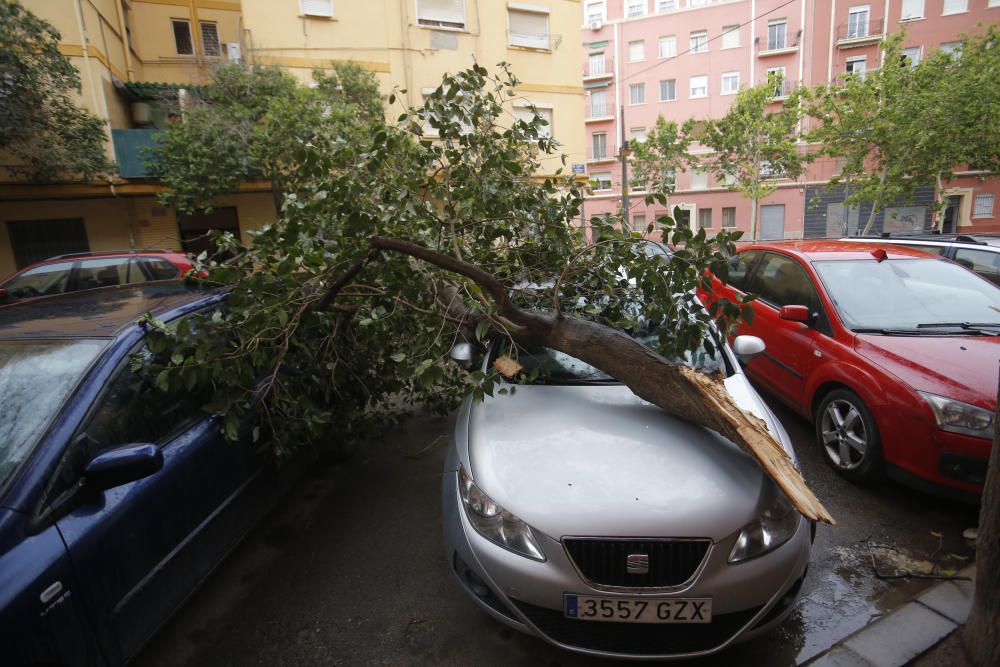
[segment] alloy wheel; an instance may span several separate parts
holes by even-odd
[[[849,401],[838,399],[829,403],[823,413],[821,420],[821,437],[828,456],[837,467],[844,470],[854,470],[864,462],[868,446],[868,435],[861,414],[856,406]]]

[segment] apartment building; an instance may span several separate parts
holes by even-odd
[[[740,88],[760,84],[777,72],[785,80],[777,102],[798,82],[808,86],[834,81],[851,72],[866,72],[881,66],[879,44],[888,35],[904,29],[906,54],[915,61],[935,49],[956,49],[960,34],[974,31],[978,23],[1000,22],[1000,0],[583,0],[581,36],[588,174],[594,188],[585,205],[587,216],[613,212],[623,203],[620,152],[624,142],[642,141],[659,116],[680,122],[690,118],[716,118],[725,114]],[[775,193],[761,202],[758,237],[768,239],[834,236],[857,233],[870,214],[870,207],[843,207],[844,193],[824,187],[838,166],[831,160],[819,160],[797,180],[777,179]],[[941,215],[932,215],[933,187],[922,188],[912,201],[889,206],[875,218],[878,231],[1000,231],[1000,212],[993,206],[1000,193],[1000,182],[971,169],[943,187],[948,206]],[[689,171],[676,174],[676,191],[671,200],[686,221],[710,232],[728,228],[749,231],[751,204],[707,172]],[[644,205],[642,183],[629,188],[629,221],[639,230],[665,210]]]

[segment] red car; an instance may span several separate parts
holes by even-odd
[[[191,261],[184,253],[164,250],[142,250],[138,251],[116,251],[74,254],[57,256],[31,265],[12,275],[0,283],[0,306],[25,299],[97,288],[164,280],[179,279],[194,267]]]
[[[767,349],[748,364],[747,375],[815,424],[817,441],[829,465],[854,482],[875,480],[884,472],[902,481],[966,497],[981,493],[992,443],[1000,361],[1000,288],[956,263],[912,249],[898,246],[835,241],[757,243],[741,248],[734,258],[727,285],[713,278],[713,294],[699,293],[704,302],[741,293],[757,294],[752,325],[742,324],[738,333],[760,336]]]

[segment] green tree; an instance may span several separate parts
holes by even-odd
[[[15,0],[0,0],[0,149],[14,159],[3,167],[11,174],[42,182],[60,179],[80,178],[87,180],[109,173],[113,167],[105,155],[106,138],[104,121],[78,106],[73,96],[81,91],[79,75],[69,59],[58,51],[60,35],[52,25],[24,8]]]
[[[674,192],[676,173],[686,167],[692,161],[689,151],[691,140],[691,132],[695,125],[694,121],[690,120],[682,124],[667,120],[660,116],[644,142],[635,142],[633,162],[636,180],[646,183],[649,192],[657,192],[668,196]]]
[[[831,520],[781,449],[756,420],[736,407],[718,376],[694,370],[680,362],[691,355],[713,353],[718,340],[706,335],[714,318],[693,299],[707,268],[725,277],[733,237],[723,232],[712,240],[661,217],[666,233],[679,248],[668,264],[635,250],[643,235],[620,227],[617,220],[595,222],[593,244],[573,222],[579,214],[582,192],[570,174],[535,180],[541,160],[559,159],[557,144],[543,132],[546,121],[536,114],[529,120],[512,115],[518,82],[505,65],[495,77],[479,65],[443,79],[421,108],[404,110],[393,125],[383,123],[370,135],[343,136],[341,128],[323,125],[287,157],[295,167],[295,190],[287,192],[280,222],[256,234],[251,248],[224,265],[208,262],[212,281],[231,286],[226,309],[173,329],[149,321],[154,359],[147,369],[160,389],[176,391],[209,390],[214,396],[204,409],[225,413],[224,428],[231,438],[250,422],[284,453],[307,443],[364,438],[392,422],[403,405],[449,408],[467,390],[479,398],[516,389],[516,385],[499,384],[500,374],[525,382],[516,359],[525,348],[540,345],[563,351],[616,376],[640,396],[674,414],[700,423],[747,447],[809,517]],[[463,338],[480,345],[485,339],[507,341],[510,350],[490,372],[461,373],[446,359],[453,344]],[[724,302],[717,312],[725,331],[738,319],[742,305]],[[623,332],[629,328],[656,332],[650,348]]]
[[[718,179],[729,184],[729,188],[739,192],[752,203],[750,227],[750,238],[756,241],[760,201],[777,190],[776,178],[796,178],[802,173],[805,155],[798,147],[798,125],[801,118],[799,92],[795,91],[782,102],[779,109],[772,110],[777,90],[781,90],[786,83],[779,77],[753,87],[742,89],[724,117],[705,122],[699,141],[714,152],[705,159],[705,164]]]
[[[384,123],[381,97],[374,77],[356,65],[335,63],[331,72],[315,71],[311,87],[301,87],[291,75],[275,66],[247,66],[230,63],[217,68],[205,92],[179,111],[182,120],[171,125],[159,138],[158,147],[150,156],[152,170],[169,189],[161,196],[161,202],[185,213],[211,209],[217,197],[233,192],[242,182],[270,180],[278,210],[282,206],[284,194],[295,191],[300,148],[322,134],[362,139]]]

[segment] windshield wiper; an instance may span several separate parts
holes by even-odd
[[[953,336],[957,334],[962,335],[998,335],[999,332],[991,332],[974,328],[964,329],[960,332],[948,329],[943,325],[936,328],[912,328],[906,329],[884,328],[855,328],[851,330],[858,334],[872,334],[892,336],[932,336],[949,335]]]
[[[976,332],[985,335],[1000,335],[1000,323],[979,323],[963,322],[949,323],[944,322],[940,323],[922,323],[917,325],[917,329],[939,329],[956,328],[971,332]]]

